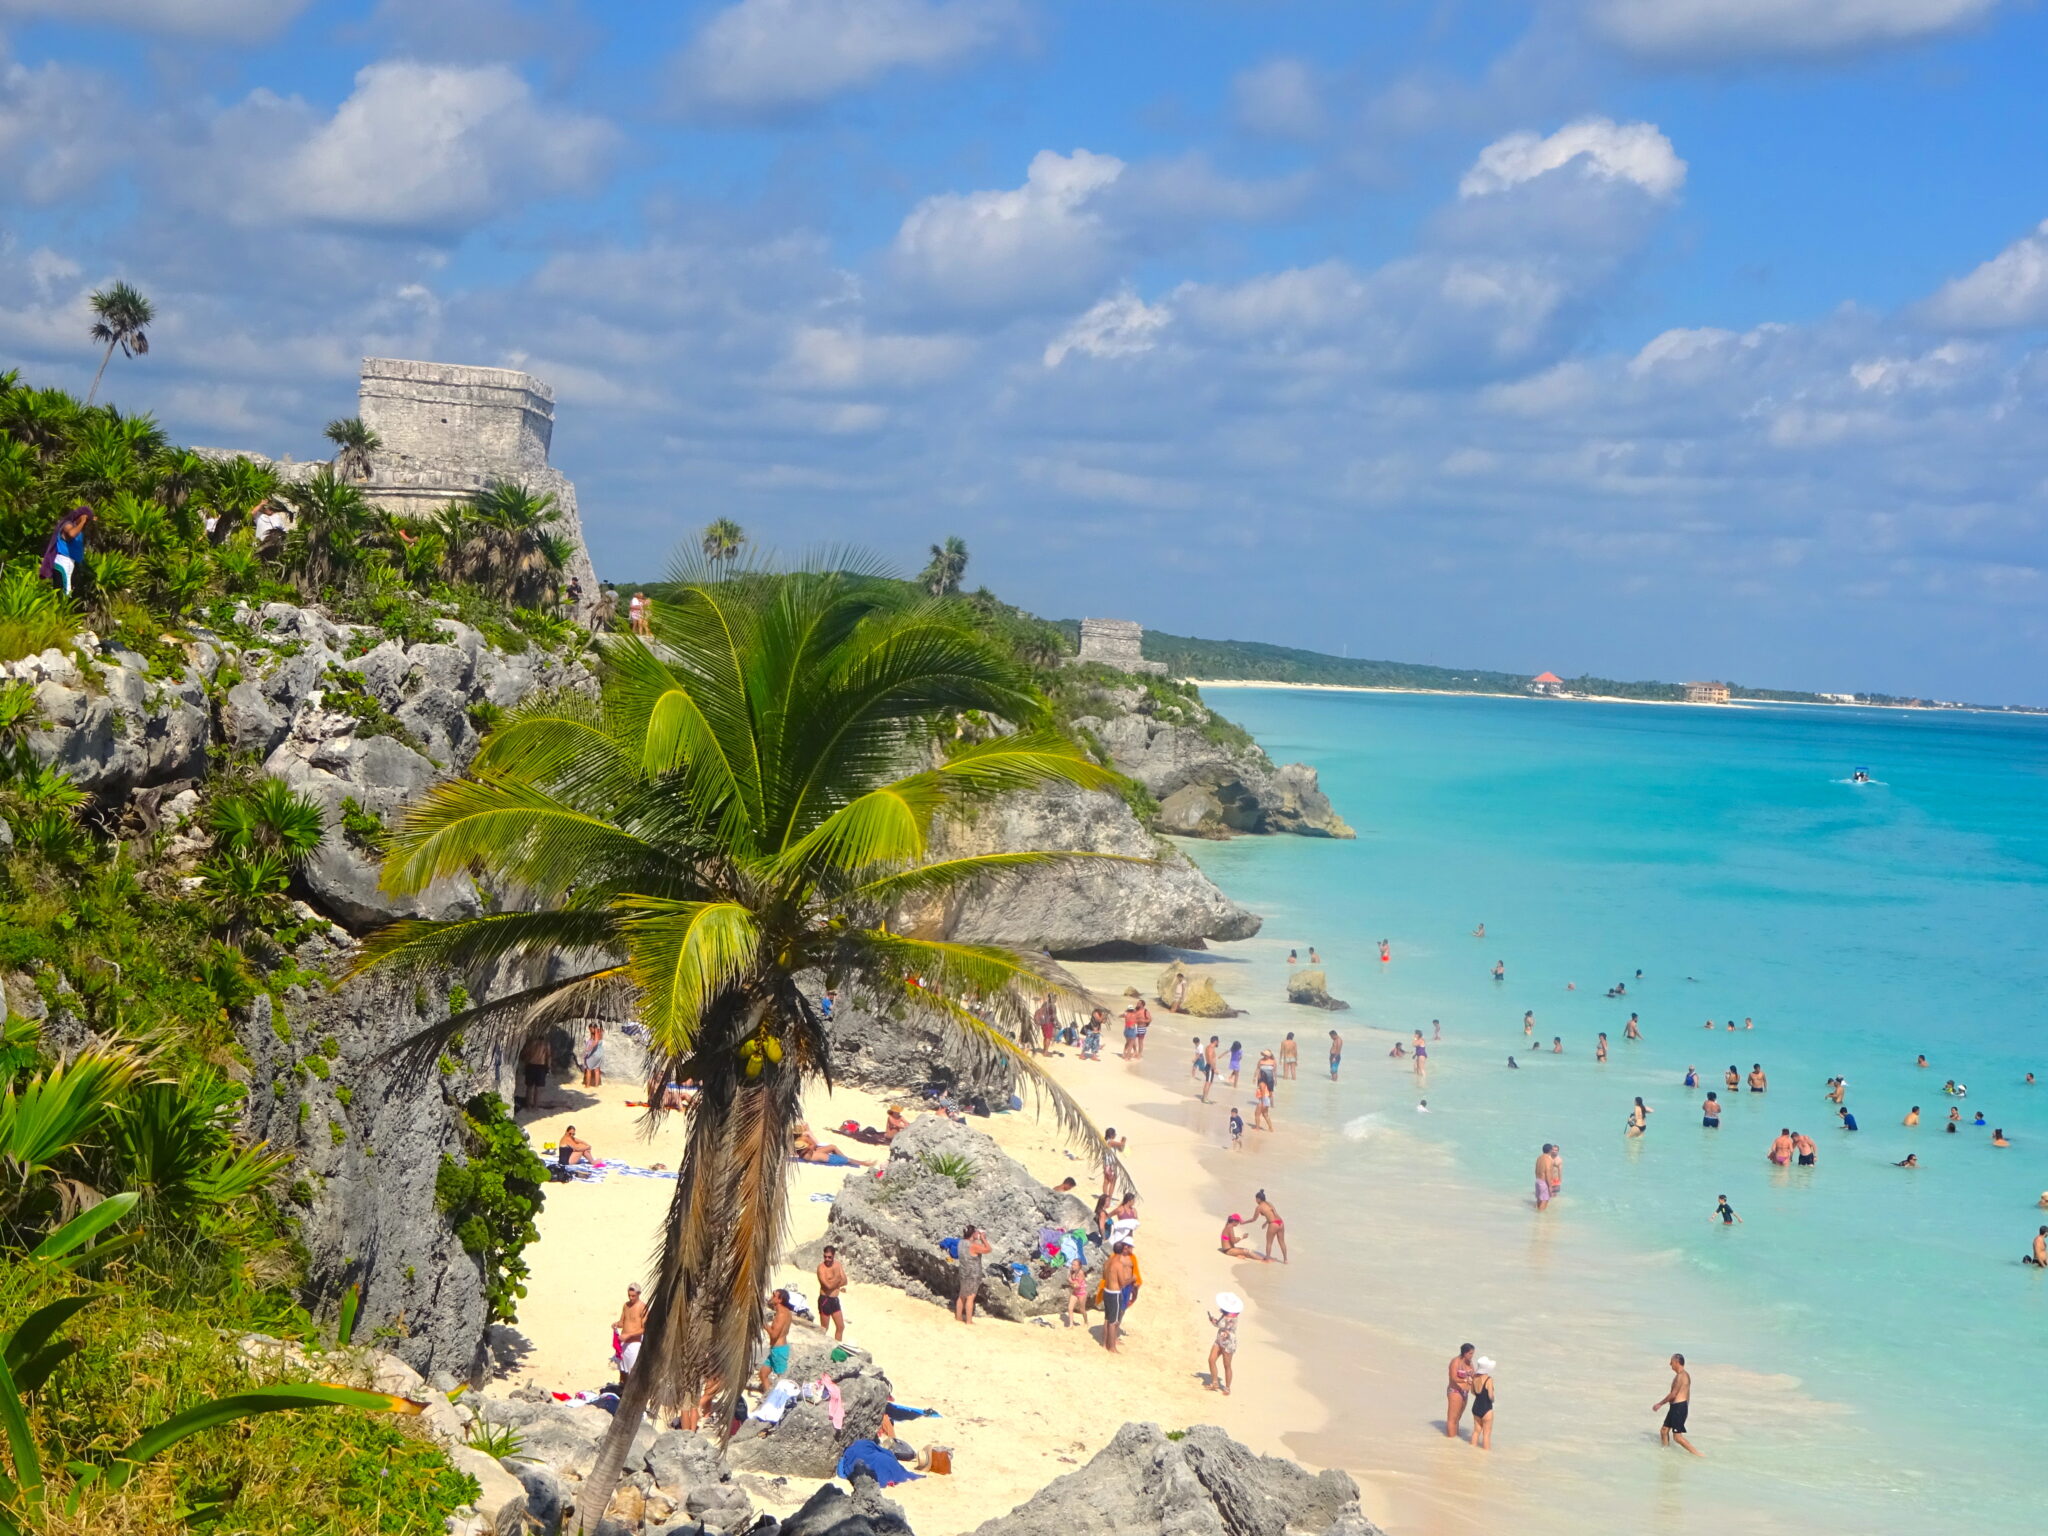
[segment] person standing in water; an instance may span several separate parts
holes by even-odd
[[[1636,1096],[1628,1120],[1627,1134],[1632,1137],[1640,1137],[1646,1132],[1647,1117],[1651,1110],[1645,1104],[1641,1096]]]
[[[1600,1032],[1597,1037],[1596,1048],[1596,1062],[1603,1063],[1607,1061],[1609,1052],[1608,1039],[1606,1032]]]
[[[1535,1022],[1533,1010],[1526,1010],[1523,1023],[1523,1031],[1525,1038],[1533,1037],[1535,1032]]]
[[[1742,1219],[1729,1202],[1726,1193],[1717,1196],[1717,1204],[1714,1214],[1719,1217],[1724,1226],[1741,1223]]]
[[[1719,1128],[1721,1120],[1721,1104],[1717,1096],[1713,1091],[1709,1091],[1702,1105],[1702,1127],[1714,1129]]]
[[[1492,971],[1493,980],[1497,983],[1505,982],[1505,967],[1503,961],[1497,960]]]
[[[1298,1046],[1294,1033],[1289,1031],[1280,1046],[1279,1059],[1282,1076],[1289,1080],[1297,1079],[1298,1057]]]
[[[1553,1179],[1555,1172],[1553,1161],[1554,1144],[1544,1143],[1534,1166],[1534,1191],[1537,1208],[1540,1212],[1546,1209],[1554,1195]]]
[[[1446,1438],[1459,1438],[1459,1424],[1468,1404],[1470,1384],[1474,1371],[1472,1363],[1477,1346],[1466,1342],[1449,1363],[1447,1370],[1446,1407]]]
[[[1343,1046],[1342,1038],[1336,1030],[1332,1029],[1329,1033],[1329,1074],[1332,1081],[1338,1080]]]
[[[1496,1363],[1488,1356],[1478,1356],[1472,1362],[1473,1372],[1468,1382],[1472,1393],[1470,1407],[1473,1427],[1472,1446],[1478,1449],[1490,1449],[1495,1398],[1493,1373]]]
[[[1625,1038],[1631,1040],[1639,1040],[1643,1037],[1639,1025],[1639,1019],[1637,1014],[1632,1012],[1626,1024],[1624,1032]]]
[[[1674,1375],[1670,1391],[1654,1405],[1652,1411],[1667,1410],[1660,1432],[1660,1443],[1668,1447],[1674,1442],[1696,1457],[1702,1454],[1690,1444],[1686,1434],[1689,1411],[1691,1380],[1683,1354],[1673,1353],[1668,1364]]]
[[[1288,1263],[1288,1252],[1285,1234],[1285,1223],[1269,1200],[1265,1190],[1261,1189],[1255,1192],[1254,1219],[1262,1221],[1265,1225],[1264,1256],[1271,1262],[1273,1246],[1277,1242],[1280,1249],[1280,1262]]]

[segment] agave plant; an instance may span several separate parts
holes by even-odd
[[[32,1217],[42,1207],[62,1204],[53,1183],[57,1165],[103,1132],[140,1070],[140,1059],[129,1049],[88,1050],[26,1083],[9,1083],[0,1093],[0,1222],[10,1226]]]
[[[686,566],[657,612],[654,643],[619,635],[601,654],[602,697],[533,700],[491,732],[465,779],[439,784],[411,807],[392,835],[382,882],[395,895],[480,869],[511,894],[511,909],[468,920],[396,922],[367,941],[361,965],[426,975],[453,964],[479,983],[503,961],[560,962],[553,979],[461,1012],[414,1043],[426,1053],[452,1033],[514,1041],[560,1020],[633,1015],[647,1027],[658,1071],[701,1082],[650,1297],[650,1328],[586,1492],[592,1514],[603,1511],[630,1441],[651,1404],[684,1404],[715,1378],[729,1403],[748,1374],[768,1276],[785,1227],[787,1159],[803,1083],[830,1070],[827,1037],[798,977],[810,972],[881,995],[893,1009],[942,1021],[969,1050],[1004,1059],[1043,1090],[1076,1136],[1093,1137],[1085,1117],[1014,1040],[1030,1002],[1067,984],[1050,960],[1001,947],[907,937],[892,926],[899,905],[1082,855],[1032,851],[931,861],[926,840],[935,816],[981,796],[1055,782],[1106,788],[1113,780],[1052,728],[1026,676],[940,602],[903,599],[901,588],[864,580],[841,558],[836,570],[733,583]],[[959,710],[979,710],[1015,724],[1014,733],[940,749]]]
[[[53,585],[38,578],[33,563],[10,564],[0,576],[0,661],[9,661],[66,644],[78,630],[79,615],[72,601]]]
[[[250,788],[218,797],[208,813],[208,822],[221,852],[238,857],[274,853],[288,866],[301,862],[318,850],[326,831],[325,812],[317,801],[295,790],[283,779],[267,775]]]
[[[145,1210],[176,1214],[197,1206],[227,1204],[262,1188],[289,1160],[288,1154],[269,1152],[264,1144],[237,1146],[232,1138],[242,1091],[207,1073],[182,1082],[163,1080],[142,1083],[133,1090],[110,1126],[104,1157],[104,1179],[137,1193]]]

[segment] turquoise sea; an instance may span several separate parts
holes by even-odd
[[[1276,760],[1313,762],[1356,842],[1271,838],[1186,846],[1221,886],[1266,917],[1262,936],[1213,955],[1218,986],[1252,1015],[1225,1027],[1255,1049],[1284,1028],[1302,1035],[1303,1076],[1281,1094],[1279,1135],[1209,1157],[1213,1173],[1267,1185],[1289,1219],[1295,1264],[1244,1267],[1243,1293],[1282,1325],[1334,1415],[1330,1428],[1294,1438],[1305,1459],[1378,1472],[1393,1491],[1402,1530],[1570,1531],[2018,1530],[2038,1525],[2048,1352],[2048,1276],[2017,1263],[2048,1210],[2048,1088],[2023,1085],[2028,1070],[2048,1078],[2048,719],[1792,707],[1716,708],[1230,689],[1210,701],[1252,730]],[[1498,1360],[1497,1449],[1490,1458],[1442,1439],[1444,1362],[1468,1338]],[[1329,1017],[1280,1003],[1288,951],[1315,945],[1349,1013]],[[1695,1367],[1694,1460],[1654,1444],[1673,1349]],[[1529,1192],[1541,1142],[1564,1147],[1565,1196],[1539,1218]],[[1781,1125],[1810,1132],[1821,1149],[1814,1169],[1775,1170],[1765,1153]],[[1387,1046],[1441,1020],[1424,1081]],[[1769,1093],[1727,1093],[1721,1073],[1760,1061]],[[1993,1149],[1990,1128],[1943,1131],[1952,1104],[2005,1130],[2013,1147]],[[1844,1133],[1822,1093],[1841,1074],[1861,1130]],[[1348,1042],[1341,1082],[1326,1081],[1323,1032],[1334,1022]],[[1708,1086],[1728,1100],[1720,1130],[1703,1129],[1697,1107]],[[1636,1094],[1654,1111],[1645,1138],[1622,1134]],[[1712,1214],[1724,1192],[1744,1219],[1727,1229]],[[1185,1070],[1173,1049],[1148,1071]],[[1632,1010],[1646,1038],[1622,1039]],[[1879,783],[1843,783],[1862,764]]]

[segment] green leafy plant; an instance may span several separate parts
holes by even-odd
[[[936,1176],[948,1179],[961,1189],[967,1188],[979,1174],[979,1168],[967,1156],[956,1153],[927,1153],[919,1154],[919,1162],[928,1171]]]
[[[38,577],[35,566],[25,559],[19,564],[10,564],[0,576],[0,661],[9,661],[68,645],[80,626],[80,619],[72,601],[56,586]]]
[[[482,1261],[487,1299],[494,1320],[514,1321],[518,1300],[524,1296],[528,1269],[522,1251],[539,1236],[535,1219],[542,1204],[547,1171],[497,1094],[485,1092],[466,1101],[462,1117],[463,1160],[444,1156],[436,1173],[436,1204],[448,1216],[463,1247]]]
[[[499,1461],[519,1457],[524,1449],[524,1441],[513,1426],[493,1423],[478,1417],[468,1425],[465,1435],[466,1443]]]

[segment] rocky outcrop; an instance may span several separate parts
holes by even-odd
[[[1109,793],[1059,786],[1005,797],[978,808],[971,818],[942,823],[934,832],[933,859],[1010,850],[1073,850],[1118,856],[1035,869],[907,915],[905,926],[966,942],[1007,944],[1065,954],[1134,946],[1200,948],[1206,940],[1246,939],[1259,932],[1260,918],[1229,900],[1188,858],[1144,829],[1123,799]]]
[[[1289,1536],[1384,1536],[1360,1511],[1357,1485],[1342,1471],[1310,1472],[1290,1460],[1257,1455],[1214,1426],[1195,1426],[1174,1440],[1150,1423],[1126,1423],[1108,1445],[1081,1469],[1060,1478],[1008,1514],[982,1524],[973,1536]]]
[[[762,1532],[759,1536],[910,1536],[910,1528],[900,1506],[882,1496],[872,1477],[857,1476],[850,1481],[850,1493],[829,1482],[821,1487],[793,1514],[781,1522],[777,1532]]]
[[[1289,1002],[1330,1011],[1347,1011],[1350,1006],[1348,1002],[1332,997],[1328,992],[1325,972],[1317,967],[1290,972],[1287,983],[1287,995]]]
[[[307,1258],[309,1305],[333,1304],[351,1283],[361,1287],[360,1333],[396,1328],[390,1349],[419,1371],[469,1378],[479,1369],[488,1313],[480,1261],[464,1249],[435,1203],[436,1176],[443,1156],[464,1160],[456,1107],[477,1091],[511,1092],[511,1060],[491,1047],[453,1051],[425,1069],[389,1051],[448,1012],[447,991],[377,977],[290,987],[280,1006],[261,994],[234,1020],[252,1085],[244,1110],[247,1134],[294,1153],[292,1197]],[[310,971],[346,969],[346,943],[317,939],[300,948],[296,961]]]
[[[735,1469],[771,1475],[832,1477],[844,1450],[856,1440],[874,1438],[892,1394],[892,1384],[864,1351],[817,1336],[793,1336],[788,1379],[802,1386],[825,1379],[838,1385],[843,1411],[841,1422],[835,1427],[826,1401],[803,1397],[791,1404],[773,1427],[750,1419],[728,1444],[725,1457]]]
[[[942,1092],[964,1107],[1005,1105],[1017,1088],[1018,1074],[1011,1060],[968,1046],[958,1030],[915,1017],[892,1018],[854,996],[842,994],[825,1024],[833,1078],[874,1090],[922,1095],[927,1089]],[[808,992],[814,999],[822,994],[822,984],[814,981]]]
[[[1235,1018],[1241,1011],[1230,1006],[1222,996],[1209,976],[1191,972],[1182,961],[1176,960],[1160,974],[1154,997],[1167,1011],[1200,1018]]]
[[[1297,763],[1276,767],[1251,737],[1213,714],[1188,683],[1099,688],[1075,726],[1099,742],[1114,768],[1143,785],[1160,802],[1159,827],[1177,835],[1217,837],[1241,833],[1281,833],[1340,838],[1355,836],[1321,791],[1315,768]]]
[[[152,677],[147,659],[133,652],[114,652],[81,665],[73,654],[55,649],[0,665],[0,677],[27,681],[35,691],[41,728],[27,733],[28,746],[39,760],[62,771],[75,785],[103,801],[149,786],[198,776],[207,766],[211,730],[204,684],[219,661],[216,649],[196,645],[191,670],[173,681]],[[80,650],[91,656],[98,642],[89,634],[80,636]]]
[[[938,1247],[941,1238],[958,1237],[970,1223],[985,1228],[991,1246],[978,1295],[978,1309],[1012,1321],[1064,1311],[1067,1286],[1059,1279],[1041,1280],[1036,1298],[1026,1298],[1000,1264],[1021,1260],[1035,1265],[1041,1229],[1082,1227],[1089,1213],[1077,1198],[1047,1189],[980,1131],[937,1115],[915,1119],[893,1142],[880,1179],[863,1170],[849,1177],[832,1207],[827,1229],[854,1281],[895,1287],[915,1297],[950,1306],[958,1293],[958,1266]],[[939,1168],[954,1158],[973,1172],[959,1179]]]

